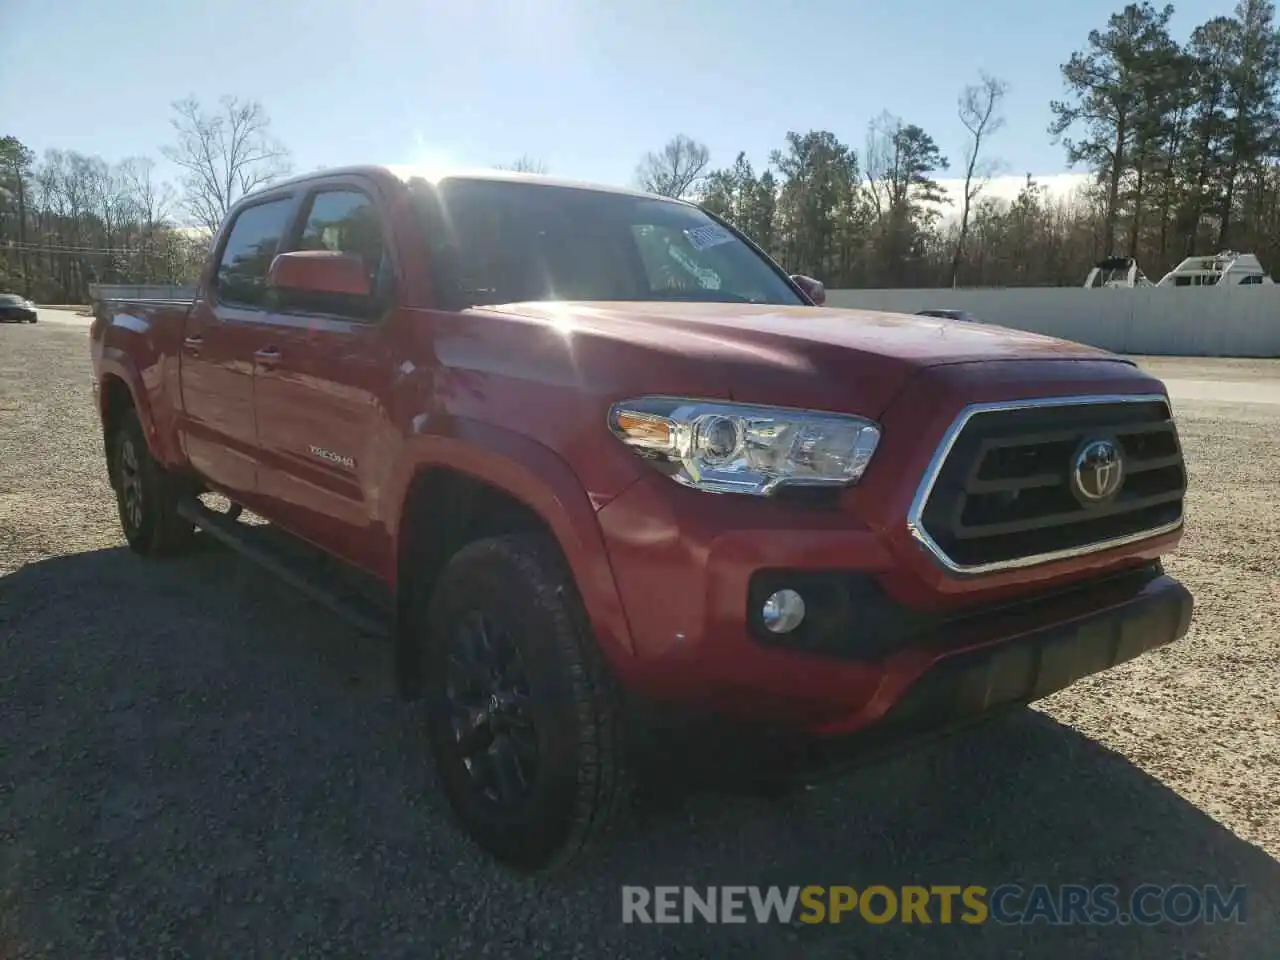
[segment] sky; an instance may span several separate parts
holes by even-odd
[[[223,94],[260,100],[299,172],[346,163],[406,163],[439,166],[489,166],[532,156],[558,176],[628,185],[641,155],[683,132],[710,147],[712,166],[730,165],[740,150],[760,169],[791,130],[826,129],[861,150],[868,122],[885,109],[932,134],[955,170],[961,165],[966,135],[956,116],[956,95],[984,69],[1009,83],[1004,128],[992,138],[990,156],[1003,167],[993,193],[1012,197],[1030,172],[1058,191],[1071,187],[1063,152],[1048,136],[1049,100],[1063,95],[1059,66],[1122,4],[1120,0],[1089,0],[1043,5],[1011,0],[959,5],[951,0],[792,0],[787,6],[726,0],[527,0],[0,0],[0,135],[15,135],[38,153],[52,147],[97,154],[110,161],[158,152],[171,138],[172,101],[191,94],[212,105]],[[1180,41],[1201,21],[1230,12],[1231,0],[1180,3],[1172,28]]]

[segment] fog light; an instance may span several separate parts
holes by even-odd
[[[793,589],[782,589],[769,596],[762,608],[762,619],[767,629],[778,634],[791,632],[801,624],[806,612],[803,598]]]

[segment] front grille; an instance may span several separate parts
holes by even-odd
[[[1058,556],[1089,552],[1175,528],[1181,522],[1186,479],[1180,444],[1167,402],[1162,398],[1144,397],[1131,399],[1063,400],[972,407],[965,411],[950,430],[916,500],[911,519],[912,531],[946,566],[961,572],[978,572],[1045,561]],[[1083,470],[1085,491],[1074,477],[1077,458],[1098,441],[1109,444],[1123,463],[1119,488],[1094,501],[1088,495],[1100,493],[1090,469]]]

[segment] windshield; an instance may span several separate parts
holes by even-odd
[[[15,305],[24,304],[25,300],[21,296],[9,294],[0,294],[0,305]]]
[[[432,188],[423,181],[414,183],[420,208],[426,219],[434,271],[443,293],[457,306],[556,300],[609,300],[708,301],[798,305],[804,302],[774,266],[734,234],[697,208],[677,202],[579,188],[503,181],[452,179]]]

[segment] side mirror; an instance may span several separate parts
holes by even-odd
[[[792,280],[809,298],[816,306],[823,306],[826,301],[825,287],[821,281],[802,275],[791,275]]]
[[[360,297],[368,297],[371,292],[371,283],[362,258],[338,251],[295,251],[276,255],[268,271],[266,284],[269,288],[298,293]]]

